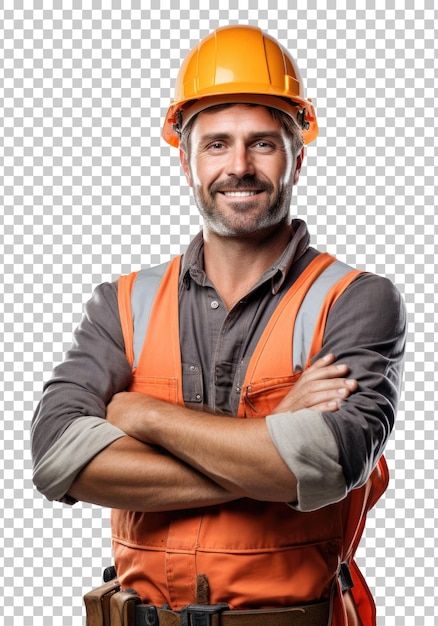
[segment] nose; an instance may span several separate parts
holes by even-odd
[[[229,158],[227,164],[227,175],[233,175],[240,178],[247,174],[254,174],[254,166],[249,148],[242,142],[237,142],[229,149]]]

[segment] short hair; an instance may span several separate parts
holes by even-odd
[[[278,121],[286,132],[291,137],[292,143],[292,147],[295,155],[303,146],[303,142],[302,133],[298,125],[292,117],[280,110],[269,106],[256,103],[241,103],[248,107],[263,106],[268,109],[273,119]],[[185,153],[188,154],[190,145],[190,137],[194,122],[201,111],[190,119],[183,129],[180,136],[180,146]],[[223,103],[211,106],[205,111],[218,111],[239,104],[238,102],[235,103]]]

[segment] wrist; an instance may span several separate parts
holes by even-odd
[[[164,409],[169,409],[169,404],[150,396],[144,396],[143,398],[141,414],[138,416],[137,425],[138,433],[143,442],[156,445],[161,445],[160,436],[161,432],[160,427],[162,428],[166,421],[166,417],[164,414]]]

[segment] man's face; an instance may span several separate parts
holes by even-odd
[[[189,155],[180,150],[181,162],[189,185],[193,188],[195,200],[208,230],[223,236],[243,236],[263,230],[270,231],[277,225],[288,221],[293,184],[297,182],[303,155],[302,149],[297,156],[293,152],[290,137],[278,121],[272,118],[267,108],[263,106],[249,107],[241,103],[218,111],[204,111],[199,114],[192,128]]]

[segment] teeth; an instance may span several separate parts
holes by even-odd
[[[242,197],[255,195],[259,193],[258,191],[235,191],[231,192],[222,192],[224,195],[229,196]]]

